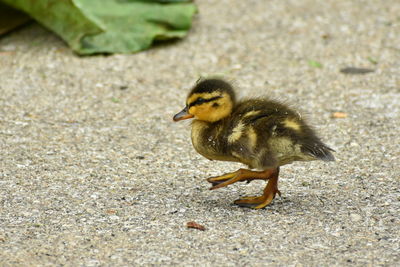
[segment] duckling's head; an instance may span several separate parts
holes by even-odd
[[[198,81],[189,94],[186,101],[186,107],[174,116],[173,120],[176,121],[192,118],[203,121],[212,122],[218,121],[230,115],[235,104],[235,94],[231,85],[224,80],[212,78],[214,79],[206,79]]]

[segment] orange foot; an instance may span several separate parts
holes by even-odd
[[[240,181],[247,181],[248,183],[252,181],[253,180],[266,180],[270,179],[270,176],[274,174],[276,172],[274,169],[270,169],[262,171],[254,171],[243,169],[239,169],[238,171],[230,173],[225,174],[221,176],[207,178],[209,179],[206,180],[214,185],[209,189],[212,190],[220,188],[221,188]]]
[[[234,201],[234,205],[235,204],[242,207],[248,207],[256,209],[261,209],[265,207],[270,204],[277,194],[280,196],[282,195],[278,189],[278,182],[279,168],[278,168],[274,170],[273,170],[272,174],[269,176],[269,180],[267,185],[264,190],[264,192],[262,196],[254,197],[245,197]]]

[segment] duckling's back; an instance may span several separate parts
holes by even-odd
[[[226,151],[241,162],[247,164],[252,168],[263,169],[281,166],[296,161],[304,161],[317,160],[332,161],[334,158],[329,147],[322,143],[313,130],[306,123],[299,113],[297,113],[281,103],[264,99],[251,99],[237,103],[230,117],[224,122],[225,126]]]

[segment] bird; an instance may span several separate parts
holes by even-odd
[[[222,78],[209,77],[211,78],[200,78],[192,88],[187,97],[185,107],[172,118],[174,122],[192,118],[191,129],[191,139],[194,149],[201,155],[210,160],[238,162],[248,166],[248,168],[241,168],[236,171],[206,179],[212,184],[211,190],[222,188],[237,182],[250,182],[254,180],[261,180],[268,181],[262,195],[245,197],[235,200],[234,204],[243,207],[261,209],[271,204],[276,195],[281,196],[278,186],[279,171],[281,166],[297,161],[311,161],[315,160],[334,161],[333,149],[324,144],[313,129],[298,112],[290,108],[285,104],[263,97],[243,99],[238,101],[233,86]]]

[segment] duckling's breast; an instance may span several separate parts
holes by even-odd
[[[223,137],[223,132],[224,128],[223,125],[196,120],[192,124],[192,131],[191,135],[192,143],[196,151],[203,156],[211,160],[237,161],[238,160],[226,151],[226,146],[225,141]]]

